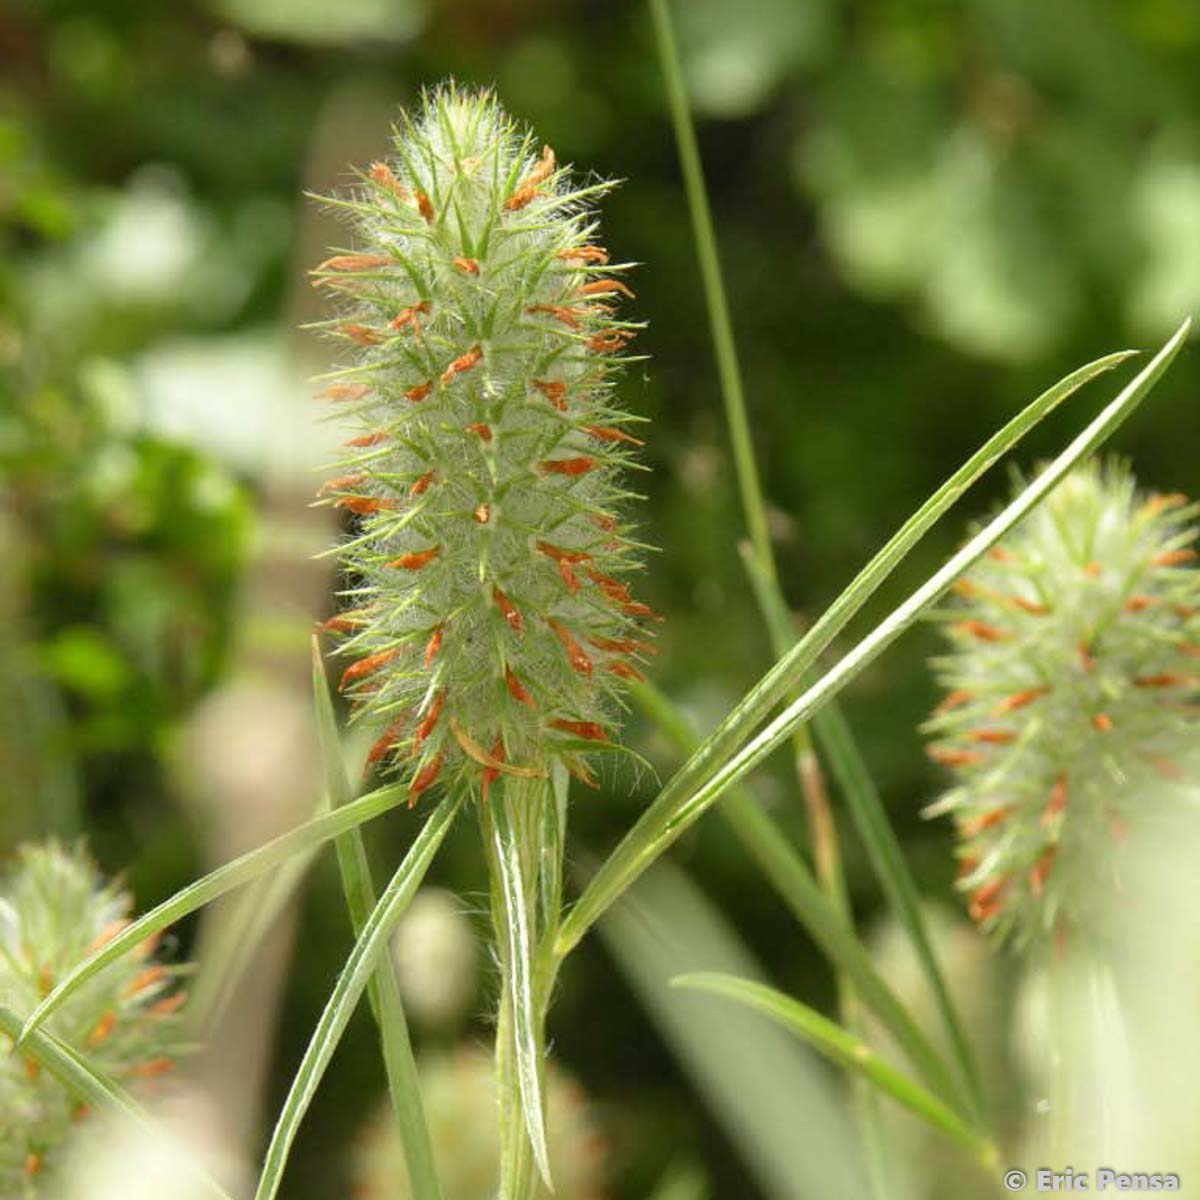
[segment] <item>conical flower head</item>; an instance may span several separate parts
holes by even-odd
[[[83,850],[52,844],[24,846],[0,886],[0,1002],[22,1017],[88,954],[129,923],[130,899],[119,887],[105,881]],[[92,1064],[127,1087],[143,1086],[170,1069],[180,1037],[179,1009],[184,994],[175,989],[173,973],[152,958],[153,946],[116,961],[79,990],[48,1019],[47,1030],[86,1053]],[[66,1143],[87,1112],[56,1078],[5,1043],[8,1039],[0,1033],[0,1197],[55,1196]]]
[[[1115,860],[1123,832],[1148,805],[1166,803],[1171,781],[1182,778],[1200,751],[1200,710],[1195,705],[1200,659],[1200,573],[1195,566],[1196,510],[1180,495],[1139,495],[1130,472],[1120,463],[1090,464],[1074,472],[958,585],[955,604],[942,615],[952,650],[933,665],[948,693],[928,724],[930,757],[954,771],[957,783],[930,811],[952,813],[960,840],[960,883],[976,921],[1023,941],[1089,923],[1116,882]]]
[[[325,502],[355,514],[356,528],[341,550],[347,573],[346,609],[327,624],[345,636],[343,685],[359,711],[382,727],[371,760],[405,765],[414,798],[440,775],[486,784],[500,773],[542,775],[556,758],[587,777],[581,754],[590,742],[604,741],[613,698],[649,649],[636,627],[652,613],[632,596],[627,579],[638,560],[622,510],[621,470],[639,442],[612,394],[612,378],[635,328],[617,318],[617,304],[632,293],[596,239],[592,205],[608,185],[579,186],[552,154],[506,116],[491,95],[443,87],[395,132],[392,157],[372,165],[353,194],[330,202],[353,219],[356,245],[322,263],[315,276],[344,308],[325,328],[350,346],[351,357],[324,393],[357,428],[323,493]]]

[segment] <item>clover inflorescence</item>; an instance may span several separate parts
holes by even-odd
[[[1200,710],[1195,703],[1200,671],[1200,573],[1195,564],[1196,508],[1178,494],[1140,495],[1128,468],[1113,462],[1078,468],[959,584],[943,619],[952,650],[933,664],[947,694],[928,723],[930,757],[953,771],[957,782],[930,811],[952,813],[959,838],[959,887],[969,895],[969,912],[980,923],[1023,944],[1090,924],[1116,881],[1116,848],[1146,806],[1163,803],[1173,785],[1189,777],[1199,750]]]
[[[105,880],[82,848],[67,849],[54,842],[23,847],[0,885],[0,1003],[22,1019],[75,966],[127,924],[131,900],[121,888]],[[146,943],[135,953],[116,961],[73,994],[46,1022],[47,1031],[87,1054],[90,1064],[126,1087],[146,1087],[172,1068],[181,1042],[181,1007],[185,994],[176,987],[176,971],[155,960],[154,945]],[[59,1175],[70,1144],[88,1109],[30,1055],[14,1050],[7,1035],[0,1034],[0,1078],[0,1196],[59,1196]]]
[[[407,770],[413,800],[438,777],[486,785],[502,773],[540,776],[555,759],[586,779],[585,750],[604,741],[613,698],[650,649],[638,627],[652,612],[632,596],[627,577],[638,565],[636,543],[620,509],[628,497],[619,477],[640,441],[613,398],[613,377],[636,327],[618,318],[616,304],[633,293],[596,239],[593,203],[610,185],[580,183],[504,113],[491,95],[446,86],[426,96],[417,115],[402,117],[389,159],[372,164],[352,193],[328,201],[354,223],[355,245],[317,267],[316,279],[342,306],[323,327],[353,350],[323,393],[358,427],[321,495],[324,503],[353,514],[355,527],[341,548],[347,579],[344,608],[326,626],[343,637],[339,652],[352,659],[340,679],[357,712],[380,726],[369,760]]]

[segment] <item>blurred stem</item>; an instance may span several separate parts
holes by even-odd
[[[787,652],[793,640],[770,538],[766,504],[752,443],[737,350],[700,155],[685,88],[679,53],[667,0],[649,0],[689,208],[743,510],[750,540],[743,551],[777,662]],[[805,804],[818,880],[836,910],[849,920],[850,912],[836,830],[823,775],[806,725],[799,726],[793,738],[796,770]],[[866,1088],[856,1083],[854,1088],[867,1147],[872,1191],[883,1197],[882,1131],[877,1104]],[[836,970],[840,1014],[848,1029],[858,1027],[853,989],[843,971]]]
[[[969,1113],[955,1078],[948,1073],[935,1050],[879,974],[850,925],[827,898],[804,859],[776,823],[743,785],[732,786],[719,811],[767,880],[836,970],[842,969],[856,987],[860,1000],[874,1011],[936,1093],[961,1112]],[[639,707],[685,755],[694,749],[698,738],[686,719],[663,693],[644,681],[633,686],[632,695]]]
[[[775,577],[765,506],[752,445],[735,342],[695,130],[691,120],[676,40],[667,0],[650,0],[658,49],[676,139],[702,280],[741,497],[754,551],[773,581]]]
[[[740,367],[699,150],[689,108],[678,49],[667,0],[649,0],[695,240],[725,412],[729,430],[743,510],[751,540],[743,555],[751,565],[751,580],[762,585],[755,588],[776,661],[783,656],[794,641],[789,622],[776,619],[777,611],[786,612],[769,535],[766,504],[751,440]],[[808,815],[817,873],[831,900],[845,911],[847,906],[835,828],[820,767],[806,725],[799,726],[794,736],[795,764]]]

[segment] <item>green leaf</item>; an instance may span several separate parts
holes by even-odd
[[[204,929],[199,955],[199,972],[191,988],[186,1013],[189,1026],[201,1039],[217,1025],[247,968],[254,960],[264,940],[292,900],[317,852],[315,848],[297,855],[269,875],[255,879],[238,898],[231,912],[214,922],[215,929]]]
[[[76,1098],[94,1108],[116,1112],[133,1122],[144,1135],[176,1143],[167,1131],[157,1126],[115,1080],[92,1065],[68,1044],[45,1030],[38,1029],[30,1032],[22,1044],[22,1052],[53,1076]],[[228,1193],[199,1166],[185,1150],[175,1144],[174,1149],[184,1169],[205,1186],[216,1200],[230,1200]],[[0,1031],[15,1041],[21,1035],[23,1024],[20,1017],[9,1008],[0,1005]]]
[[[406,789],[398,784],[378,789],[340,809],[313,819],[216,869],[183,889],[132,923],[75,967],[39,1004],[30,1016],[20,1037],[20,1043],[79,988],[110,963],[136,947],[146,939],[242,884],[397,806],[407,798]]]
[[[936,1129],[969,1149],[984,1164],[994,1163],[997,1149],[989,1142],[982,1139],[954,1113],[928,1092],[875,1055],[868,1045],[808,1006],[764,984],[717,973],[697,973],[678,977],[672,982],[675,986],[722,996],[761,1012],[791,1031],[836,1063],[861,1074],[875,1086]]]
[[[876,788],[863,761],[840,709],[831,702],[814,715],[813,722],[881,885],[896,918],[908,934],[927,980],[956,1059],[978,1108],[984,1105],[984,1094],[974,1056],[928,934],[917,887]]]
[[[461,793],[445,796],[427,821],[368,918],[343,969],[309,1043],[274,1128],[254,1200],[269,1200],[277,1194],[295,1137],[336,1048],[398,920],[420,884],[462,802]]]
[[[535,892],[523,862],[521,840],[510,817],[509,804],[529,803],[530,797],[520,795],[524,781],[505,781],[504,794],[490,806],[490,820],[485,824],[492,840],[491,855],[498,877],[500,905],[498,915],[503,981],[511,1023],[509,1030],[525,1130],[537,1167],[548,1189],[553,1190],[545,1132],[542,1087],[542,1010],[534,985],[536,933],[531,901]],[[549,807],[557,806],[551,797]]]
[[[753,769],[789,736],[795,725],[809,718],[827,699],[836,694],[940,598],[944,591],[1031,511],[1076,465],[1093,452],[1119,427],[1150,390],[1182,345],[1191,321],[1186,322],[1133,381],[1110,403],[1034,481],[834,666],[720,768],[710,780],[668,818],[666,836],[670,842],[699,817],[729,784]]]
[[[1186,336],[1189,323],[1185,323],[1141,373],[1102,412],[1037,480],[889,617],[747,745],[744,740],[809,669],[820,654],[930,526],[982,471],[1021,437],[1052,406],[1044,396],[996,435],[919,509],[785,657],[759,682],[667,785],[598,872],[564,922],[557,944],[560,957],[568,953],[610,902],[735,780],[761,761],[794,728],[851,679],[940,596],[941,592],[1018,521],[1075,463],[1102,444],[1138,404],[1174,357]],[[1074,373],[1046,395],[1056,394],[1055,402],[1124,356],[1111,356]]]
[[[710,968],[738,976],[765,978],[761,967],[729,920],[685,871],[669,862],[661,862],[645,875],[600,922],[596,932],[689,1079],[697,1095],[723,1129],[761,1194],[769,1200],[863,1197],[858,1141],[843,1092],[813,1052],[752,1013],[723,1009],[705,998],[673,992],[668,983],[676,975]]]
[[[402,1141],[413,1194],[439,1200],[441,1193],[407,1022],[391,956],[385,954],[368,984],[368,998],[379,1029],[390,1096]],[[318,641],[312,638],[313,691],[319,741],[324,768],[326,801],[332,809],[342,808],[354,800],[343,760],[341,743]],[[338,838],[335,844],[345,896],[355,936],[361,936],[377,900],[361,830],[355,829]]]
[[[848,920],[816,881],[806,862],[748,790],[738,786],[722,806],[723,815],[766,877],[833,966],[849,979],[861,1000],[890,1030],[912,1062],[938,1093],[955,1099],[956,1105],[967,1112],[970,1101],[960,1093],[934,1048],[879,973]],[[695,734],[667,697],[647,683],[637,683],[631,691],[637,703],[676,744],[686,751],[696,743]]]

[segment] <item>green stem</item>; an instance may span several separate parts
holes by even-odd
[[[697,141],[690,113],[671,16],[666,0],[649,0],[676,139],[714,345],[714,349],[743,507],[756,556],[774,577],[774,567],[763,495],[752,445],[735,342]]]
[[[934,1049],[881,977],[849,925],[820,887],[800,854],[745,787],[733,787],[719,810],[765,877],[837,971],[844,972],[861,999],[890,1031],[935,1091],[961,1110],[971,1111]],[[686,753],[697,744],[694,731],[665,695],[645,682],[633,687],[633,697],[643,711],[682,752]]]
[[[784,657],[794,640],[769,533],[766,502],[752,445],[741,370],[704,175],[667,0],[650,0],[651,8],[697,250],[719,378],[743,509],[751,541],[744,552],[752,582],[761,583],[755,590],[776,661]],[[835,823],[819,761],[807,725],[799,725],[794,735],[795,766],[806,808],[818,879],[834,907],[849,921],[849,905]],[[882,1197],[883,1132],[877,1107],[868,1089],[856,1082],[853,1089],[867,1147],[874,1195]],[[853,989],[843,972],[835,971],[842,1021],[853,1028],[856,1007]]]
[[[433,1149],[420,1089],[420,1082],[392,955],[384,953],[367,986],[369,1005],[379,1030],[388,1089],[400,1135],[413,1194],[425,1200],[441,1200],[442,1194],[436,1171]],[[314,696],[325,777],[323,809],[341,808],[355,799],[343,762],[342,748],[319,645],[314,636],[311,646]],[[355,938],[360,937],[378,901],[361,829],[354,828],[336,839],[335,846],[345,899]]]

